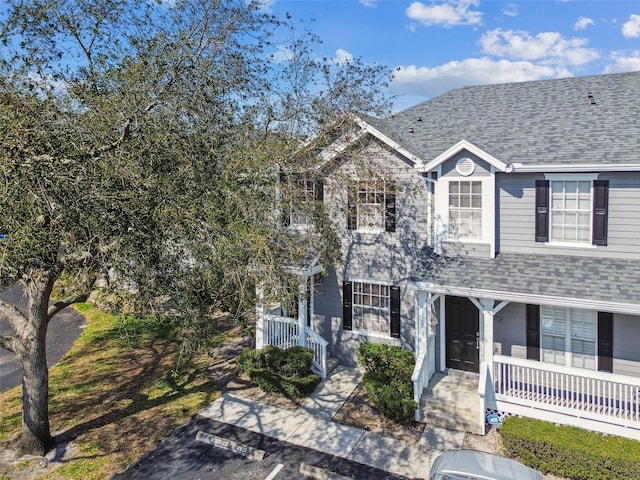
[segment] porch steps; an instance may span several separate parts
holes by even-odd
[[[422,394],[420,407],[422,414],[422,422],[428,424],[452,430],[481,434],[479,403],[480,398],[477,391],[479,378],[478,374],[452,370],[445,373],[435,373]]]
[[[327,360],[326,376],[328,377],[332,371],[336,369],[339,365],[339,361],[335,358],[330,356]],[[320,374],[319,370],[312,366],[312,370],[317,374]]]

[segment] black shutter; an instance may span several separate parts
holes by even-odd
[[[598,371],[613,372],[612,363],[613,355],[613,314],[605,312],[598,312]]]
[[[385,199],[385,232],[395,232],[396,228],[396,199],[395,182],[387,182],[386,186]]]
[[[285,173],[280,172],[279,177],[280,201],[280,219],[282,227],[286,227],[290,226],[291,215],[288,201],[285,201],[283,193],[288,179]]]
[[[536,305],[526,304],[526,335],[527,359],[540,360],[540,306]]]
[[[352,330],[352,283],[347,281],[343,281],[343,330]]]
[[[314,187],[315,193],[315,200],[319,202],[323,202],[323,181],[320,179],[315,182],[315,189]]]
[[[400,336],[400,288],[399,286],[390,286],[390,333],[391,337],[399,338]]]
[[[347,230],[357,230],[357,184],[351,184],[348,189],[347,210]]]
[[[535,242],[545,242],[549,241],[549,180],[536,180],[536,190],[535,233]]]
[[[609,180],[594,180],[593,189],[594,193],[593,204],[593,231],[592,242],[594,245],[607,246],[608,217],[608,202]]]

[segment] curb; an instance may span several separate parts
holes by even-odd
[[[317,480],[352,480],[352,478],[341,475],[327,470],[322,468],[302,463],[301,462],[300,467],[300,473],[307,476],[311,477]]]

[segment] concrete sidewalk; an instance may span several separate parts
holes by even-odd
[[[340,366],[336,368],[311,396],[307,398],[295,412],[227,393],[198,413],[203,416],[298,445],[310,448],[411,478],[426,478],[433,461],[445,449],[460,449],[466,434],[427,425],[418,444],[411,444],[360,429],[339,424],[330,421],[362,379],[361,372],[357,369]]]

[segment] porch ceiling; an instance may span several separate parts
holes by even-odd
[[[502,253],[495,258],[449,257],[437,256],[429,249],[423,253],[413,279],[417,288],[433,292],[470,296],[486,296],[493,299],[543,304],[557,304],[640,315],[640,261],[555,255],[533,255]]]

